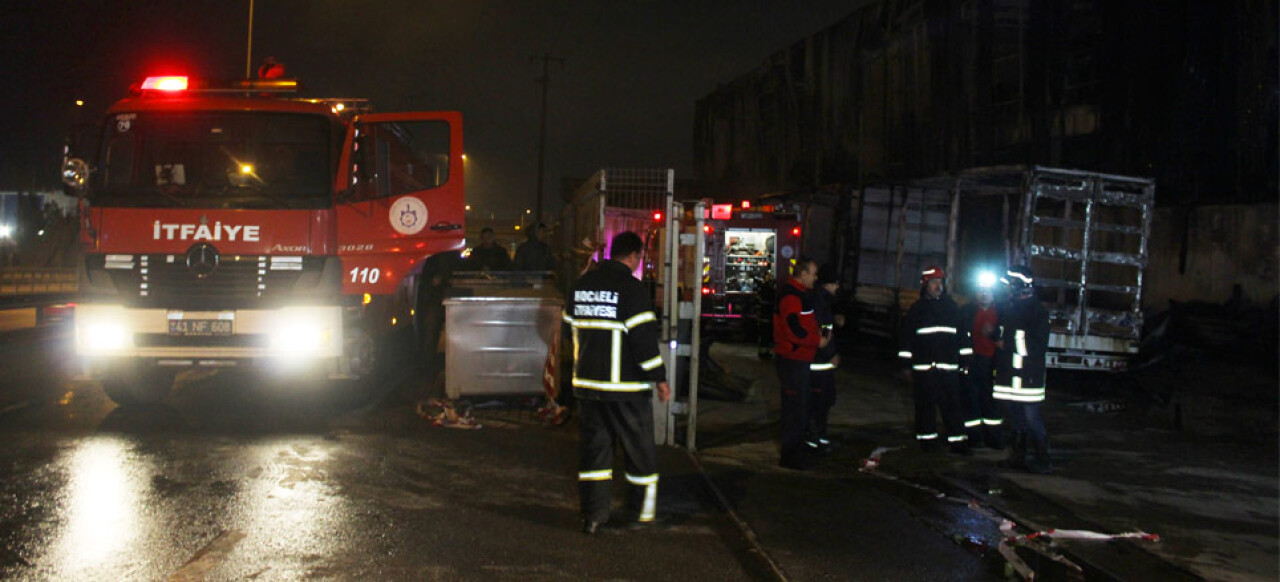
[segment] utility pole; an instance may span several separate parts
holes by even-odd
[[[563,69],[564,58],[553,57],[546,52],[541,56],[531,57],[529,62],[542,61],[542,76],[535,81],[542,84],[540,127],[538,155],[538,166],[536,196],[536,215],[535,224],[542,223],[545,155],[547,104],[549,81],[549,64],[553,61],[560,63]]]
[[[252,79],[251,72],[252,37],[254,5],[254,0],[250,0],[249,5],[248,27],[245,74],[245,79],[248,80]]]

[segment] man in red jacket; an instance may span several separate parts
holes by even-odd
[[[812,469],[813,459],[804,441],[805,430],[809,423],[810,367],[819,348],[826,346],[828,340],[820,334],[809,292],[817,278],[817,265],[812,259],[800,258],[793,267],[793,274],[779,291],[774,317],[775,363],[781,390],[781,411],[780,426],[781,466],[798,470]]]

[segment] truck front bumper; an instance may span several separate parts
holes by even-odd
[[[189,311],[169,309],[144,309],[102,304],[78,304],[75,311],[75,348],[77,356],[90,360],[135,358],[156,360],[159,365],[224,365],[239,360],[271,359],[285,361],[311,360],[341,357],[343,349],[343,320],[341,306],[302,306],[260,310]]]
[[[1052,369],[1118,371],[1126,370],[1130,360],[1138,351],[1138,342],[1132,339],[1089,335],[1073,335],[1051,331],[1045,365]]]

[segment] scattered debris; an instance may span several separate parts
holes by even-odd
[[[1010,576],[1016,574],[1020,579],[1031,581],[1036,579],[1036,572],[1016,551],[1017,547],[1026,548],[1048,559],[1061,564],[1076,574],[1083,574],[1083,568],[1052,548],[1054,540],[1069,540],[1106,541],[1124,539],[1159,542],[1159,535],[1139,531],[1111,534],[1082,530],[1071,530],[1023,528],[1033,530],[1024,534],[1016,533],[1020,526],[1014,522],[996,513],[992,508],[985,506],[977,499],[966,499],[950,496],[939,490],[879,471],[882,454],[903,447],[877,447],[860,464],[860,472],[889,480],[929,493],[938,499],[960,504],[997,524],[1003,536],[996,549],[1006,561],[1006,574]],[[953,539],[960,545],[984,551],[988,549],[983,543],[960,536]]]
[[[430,421],[433,426],[441,426],[449,428],[470,429],[478,429],[482,427],[471,414],[471,406],[466,406],[460,414],[455,407],[454,402],[446,399],[428,399],[417,404],[416,413],[421,417]]]
[[[870,453],[868,458],[862,460],[860,464],[864,469],[875,469],[879,467],[881,457],[884,453],[903,448],[901,447],[878,447]]]
[[[484,417],[486,422],[492,424],[501,422],[494,417],[504,411],[516,412],[519,418],[514,420],[527,421],[531,417],[536,418],[539,423],[554,427],[564,425],[572,416],[572,410],[550,397],[518,397],[487,400],[483,402],[472,404],[465,400],[432,399],[418,402],[417,414],[438,426],[445,426],[453,428],[481,428],[479,420],[473,417],[472,411],[492,411]]]
[[[536,414],[543,422],[552,426],[560,426],[567,422],[571,416],[571,412],[569,408],[558,404],[554,398],[548,397],[544,406],[538,408]]]

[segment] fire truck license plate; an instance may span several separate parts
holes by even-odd
[[[169,319],[169,335],[178,336],[208,337],[219,336],[228,336],[232,335],[233,322],[229,320],[190,319]]]

